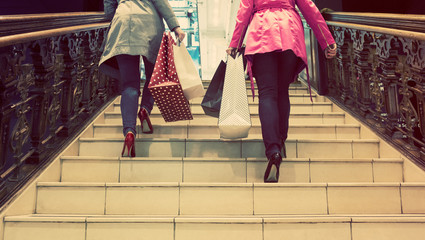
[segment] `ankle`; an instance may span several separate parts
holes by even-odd
[[[282,161],[282,156],[280,152],[277,152],[273,154],[272,155],[269,160],[270,161],[275,164],[279,165]]]
[[[128,134],[133,135],[133,138],[136,134],[131,130],[126,131],[126,135],[125,133],[126,138],[128,136],[130,135]]]
[[[149,117],[150,114],[150,111],[146,110],[148,109],[144,107],[141,107],[139,111],[140,112],[146,113]]]

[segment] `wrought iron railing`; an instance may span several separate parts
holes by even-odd
[[[114,81],[98,72],[98,63],[101,55],[100,48],[109,24],[102,12],[90,13],[48,14],[9,16],[0,16],[0,103],[1,107],[0,120],[1,143],[0,148],[0,203],[4,202],[42,166],[50,161],[60,150],[70,138],[76,136],[94,115],[116,95],[116,85]]]
[[[356,115],[388,141],[403,151],[421,166],[425,166],[425,26],[425,15],[376,14],[368,13],[354,13],[328,12],[324,15],[335,38],[338,48],[337,58],[326,62],[327,68],[329,95],[332,99]]]

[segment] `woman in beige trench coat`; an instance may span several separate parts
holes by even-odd
[[[121,111],[123,122],[123,132],[125,139],[122,156],[126,156],[135,157],[135,149],[134,140],[136,133],[136,120],[138,115],[140,120],[143,133],[153,133],[153,128],[149,119],[149,115],[153,107],[154,100],[148,88],[149,83],[160,46],[162,35],[165,30],[163,20],[165,20],[169,28],[175,32],[177,38],[182,41],[185,36],[171,7],[168,0],[104,0],[105,15],[112,20],[99,65],[99,69],[109,75],[120,80],[121,86]],[[140,57],[142,56],[145,67],[146,81],[144,85],[141,103],[139,112],[138,109],[138,99],[140,95]],[[118,69],[113,67],[110,66],[118,66]]]

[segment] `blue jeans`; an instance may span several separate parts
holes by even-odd
[[[265,153],[268,159],[276,152],[281,152],[283,142],[287,139],[289,124],[290,109],[289,88],[290,83],[293,82],[295,76],[299,58],[290,50],[282,52],[274,52],[259,54],[255,54],[253,60],[253,73],[258,87],[259,95],[259,115],[261,124],[263,140],[265,147]]]
[[[140,56],[130,55],[118,55],[116,57],[120,71],[121,85],[122,93],[120,106],[123,124],[123,132],[124,136],[131,131],[136,135],[136,129],[138,106],[138,101],[140,94],[141,79],[140,78]],[[150,63],[144,56],[143,58],[145,69],[146,79],[143,90],[141,104],[141,108],[145,108],[150,115],[154,102],[152,95],[148,87],[154,68],[154,64]]]

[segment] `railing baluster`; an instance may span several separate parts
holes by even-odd
[[[2,109],[0,117],[1,149],[0,164],[1,172],[0,197],[4,197],[7,194],[8,182],[13,181],[18,181],[22,178],[21,169],[23,164],[33,151],[30,147],[29,138],[31,131],[32,112],[31,107],[34,102],[35,96],[30,95],[30,90],[34,85],[34,70],[32,64],[25,63],[25,55],[29,44],[18,44],[13,46],[4,47],[0,49],[0,67],[2,70],[0,75],[1,79],[0,87],[1,91],[1,107]]]
[[[64,72],[62,78],[64,82],[63,87],[63,93],[61,113],[61,119],[64,124],[64,128],[60,131],[60,136],[66,137],[69,136],[78,121],[76,121],[80,113],[81,105],[80,107],[82,90],[81,81],[81,77],[78,76],[78,62],[81,40],[78,33],[72,33],[64,36],[61,39],[60,45],[61,51],[64,55]]]

